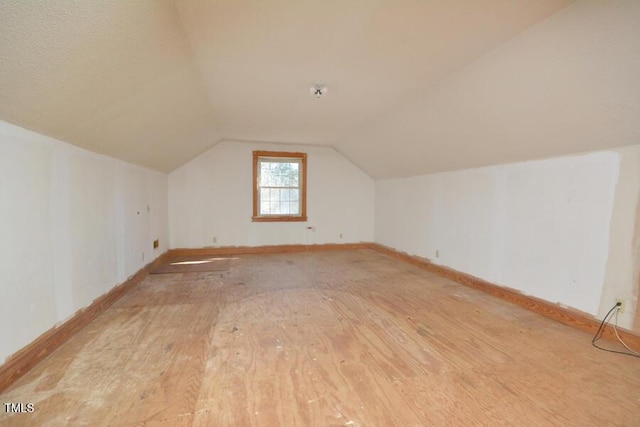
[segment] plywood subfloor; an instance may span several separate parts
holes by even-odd
[[[594,350],[586,334],[370,250],[271,255],[243,255],[233,262],[230,271],[151,275],[1,396],[0,402],[32,402],[35,412],[9,415],[0,410],[0,425],[155,426],[324,426],[523,425],[532,426],[640,425],[640,360]]]
[[[184,257],[173,259],[169,261],[150,272],[150,274],[170,274],[194,272],[200,272],[227,271],[230,267],[231,259],[227,257],[210,257],[197,256],[193,257]]]

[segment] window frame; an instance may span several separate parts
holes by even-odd
[[[257,222],[307,222],[307,153],[299,152],[261,151],[253,151],[253,212],[252,221]],[[301,200],[300,215],[295,215],[288,214],[282,215],[262,215],[259,213],[260,201],[259,193],[260,189],[259,180],[260,179],[258,166],[261,158],[268,158],[285,161],[292,158],[300,161],[301,167],[300,175],[301,182],[299,187]]]

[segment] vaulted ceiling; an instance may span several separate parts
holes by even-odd
[[[447,134],[430,135],[418,124],[436,120],[442,108],[452,108],[444,102],[411,110],[415,104],[438,98],[439,88],[467,66],[572,3],[568,0],[182,0],[37,1],[5,0],[0,5],[0,119],[82,147],[168,173],[223,139],[311,144],[333,146],[373,177],[401,176],[476,165],[472,154],[464,163],[455,161],[465,144],[447,150]],[[548,153],[512,152],[506,145],[477,164],[484,164]],[[318,100],[309,94],[310,85],[322,81],[330,92]],[[451,122],[452,132],[471,145],[474,139]]]

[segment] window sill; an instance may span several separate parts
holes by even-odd
[[[253,222],[306,222],[308,217],[304,216],[255,216],[251,218]]]

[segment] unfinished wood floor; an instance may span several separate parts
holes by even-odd
[[[228,272],[153,274],[2,395],[0,402],[33,402],[36,412],[9,415],[0,407],[0,425],[175,426],[370,426],[513,425],[535,426],[640,425],[640,360],[598,351],[590,346],[591,336],[370,250],[273,255],[245,255],[233,260]]]

